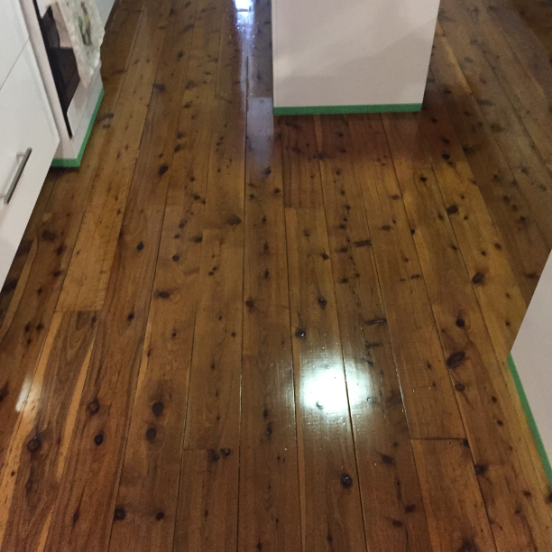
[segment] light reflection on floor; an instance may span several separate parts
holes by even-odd
[[[233,0],[235,8],[235,27],[238,32],[242,42],[240,49],[241,57],[241,61],[240,80],[242,84],[242,89],[243,97],[247,96],[247,55],[251,38],[254,17],[253,0]]]
[[[301,408],[317,410],[326,414],[331,414],[348,415],[348,403],[346,394],[342,384],[343,380],[343,371],[342,367],[336,368],[321,368],[310,373],[304,385],[304,392],[301,403]]]
[[[235,6],[238,11],[245,10],[249,11],[252,6],[253,2],[253,0],[234,0],[234,2]]]

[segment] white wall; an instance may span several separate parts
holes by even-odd
[[[552,255],[548,260],[517,337],[512,350],[512,356],[545,449],[549,459],[552,460],[552,312]]]
[[[422,103],[435,29],[439,0],[273,0],[274,98],[276,107],[392,104]]]

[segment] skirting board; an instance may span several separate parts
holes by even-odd
[[[552,467],[539,432],[538,428],[517,369],[511,354],[508,358],[508,365],[513,379],[530,428],[546,474],[551,486],[552,486]]]
[[[335,114],[376,113],[399,112],[417,112],[422,110],[422,104],[379,104],[377,105],[352,105],[330,106],[313,106],[291,107],[274,107],[273,112],[275,116],[298,115]]]
[[[77,158],[71,159],[59,159],[57,158],[53,159],[51,166],[58,168],[76,168],[80,166],[84,152],[88,142],[104,95],[104,89],[103,87],[100,93],[85,136],[83,141]]]

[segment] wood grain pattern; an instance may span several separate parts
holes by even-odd
[[[130,547],[135,550],[172,550],[182,446],[188,388],[189,368],[192,346],[196,300],[193,291],[197,281],[201,244],[195,244],[192,239],[203,228],[202,207],[198,209],[187,184],[183,187],[172,163],[167,195],[178,193],[182,202],[165,207],[165,215],[141,364],[116,504],[124,509],[126,517],[113,525],[110,542],[110,550],[119,550]],[[154,120],[162,123],[150,131],[151,143],[163,146],[162,154],[156,158],[170,160],[175,153],[176,136],[182,105],[182,92],[189,77],[188,66],[194,48],[203,47],[202,40],[194,45],[191,32],[182,34],[181,29],[195,21],[202,3],[194,1],[188,9],[176,8],[174,22],[167,31],[166,44],[171,50],[163,52],[157,78],[166,86],[158,99],[159,110],[153,110]],[[181,240],[191,245],[180,253],[179,241],[174,237],[177,233],[182,234]],[[152,176],[145,173],[146,180]]]
[[[262,23],[269,15],[270,2],[262,1],[253,8],[255,35],[251,45],[249,61],[249,86],[247,120],[245,230],[244,279],[243,348],[240,447],[239,550],[288,551],[301,551],[301,533],[294,391],[286,249],[286,238],[280,141],[274,130],[271,96],[271,61],[268,47],[270,33]]]
[[[502,360],[500,369],[505,375],[508,371],[504,361],[508,356],[526,306],[515,281],[515,277],[507,255],[504,254],[504,242],[494,229],[478,187],[472,185],[473,176],[455,138],[454,129],[448,118],[434,83],[429,82],[424,103],[425,109],[418,121],[443,197],[444,204],[451,212],[450,220],[460,247],[469,274],[486,274],[485,281],[474,287],[498,360]],[[522,423],[516,424],[527,445],[519,447],[520,452],[529,451],[542,485],[546,485],[541,463],[528,427],[523,421],[525,416],[518,398],[518,394],[511,378],[505,377],[504,382],[508,388],[517,417]],[[448,160],[442,156],[450,155]],[[511,321],[517,319],[517,324]]]
[[[550,144],[552,135],[550,129],[551,117],[546,100],[546,96],[530,68],[524,64],[517,54],[516,49],[512,48],[503,30],[488,10],[484,0],[461,0],[460,5],[464,12],[469,14],[470,27],[471,33],[477,33],[479,37],[478,45],[484,57],[515,111],[520,117],[522,123],[546,165],[550,168],[552,147]],[[543,75],[552,75],[550,68],[543,69]]]
[[[69,262],[89,191],[86,187],[86,179],[76,187],[75,182],[78,173],[71,172],[60,176],[53,191],[38,230],[36,250],[33,254],[32,261],[27,267],[28,273],[24,287],[20,287],[22,295],[15,308],[2,325],[0,347],[0,388],[1,392],[0,411],[2,418],[0,430],[0,467],[17,417],[16,404],[24,404],[29,387],[22,387],[25,381],[31,381],[35,370],[63,283],[63,276]],[[91,149],[98,146],[102,139],[101,133],[97,133],[90,142]]]
[[[152,132],[152,124],[144,126],[147,115],[159,125],[168,124],[161,113],[159,119],[155,118],[155,112],[149,109],[150,101],[164,92],[163,75],[157,73],[171,8],[171,0],[164,0],[154,6],[147,4],[143,23],[139,30],[129,69],[125,78],[121,95],[125,100],[107,125],[110,132],[104,144],[98,169],[92,183],[91,197],[82,223],[72,259],[68,269],[57,310],[99,310],[103,306],[119,233],[123,219],[124,209],[134,173],[140,176],[161,170],[158,156],[163,145]],[[189,21],[193,21],[194,11],[186,8]],[[172,56],[173,63],[183,64]],[[145,153],[137,159],[140,150]]]
[[[508,37],[512,27],[502,28],[496,15],[499,15],[493,5],[489,10],[485,0],[462,0],[461,4],[470,14],[473,31],[480,35],[479,46],[484,56],[520,119],[549,170],[551,169],[552,139],[551,123],[552,117],[549,110],[547,89],[552,82],[552,70],[549,64],[543,63],[545,56],[542,48],[534,48],[535,55],[531,56],[528,64],[523,56],[524,48],[518,48],[519,40],[512,45]],[[525,41],[530,44],[531,33],[525,32]],[[538,64],[538,71],[533,70]]]
[[[286,208],[303,209],[322,209],[324,204],[320,189],[320,172],[316,160],[318,154],[313,123],[301,126],[301,121],[307,121],[306,118],[286,119],[284,125],[279,125],[282,138],[283,151],[290,155],[295,154],[297,162],[283,163],[283,173],[285,185],[284,190],[285,204]]]
[[[453,383],[476,465],[487,467],[507,464],[508,478],[493,478],[493,484],[484,489],[489,515],[494,522],[492,528],[499,550],[520,550],[529,542],[544,544],[552,538],[548,533],[549,513],[543,501],[539,513],[526,519],[521,511],[516,522],[509,521],[508,508],[496,508],[489,505],[497,502],[492,496],[499,495],[503,504],[509,504],[512,510],[525,490],[538,494],[543,487],[531,469],[531,460],[521,454],[514,453],[514,445],[524,451],[523,439],[514,444],[510,432],[522,436],[524,420],[515,409],[504,410],[497,397],[509,395],[505,379],[510,377],[508,371],[499,363],[473,288],[485,283],[467,272],[452,228],[458,213],[447,211],[440,194],[414,117],[410,115],[398,116],[386,116],[384,120],[396,171],[410,223],[416,230],[414,237],[445,356]],[[532,524],[533,517],[540,518],[539,522]],[[425,182],[420,179],[419,174],[425,175]]]
[[[230,95],[230,89],[236,92],[231,99],[216,102],[215,119],[229,121],[211,134],[209,172],[205,202],[205,221],[202,239],[202,253],[199,276],[201,285],[196,321],[194,341],[210,345],[193,349],[189,402],[184,445],[185,449],[238,448],[239,432],[243,277],[243,244],[244,192],[243,188],[245,156],[245,98],[240,93],[241,83],[246,81],[246,73],[242,71],[239,46],[241,37],[235,26],[231,11],[224,16],[219,57],[223,60],[220,65],[232,67],[221,93]],[[222,87],[220,75],[217,83]]]
[[[22,240],[20,244],[7,277],[6,283],[0,292],[0,300],[3,306],[2,316],[2,321],[0,325],[0,341],[4,336],[11,324],[16,314],[19,303],[22,299],[38,248],[38,235],[35,239]]]
[[[80,398],[87,372],[96,326],[96,313],[75,312],[55,315],[29,393],[29,397],[21,411],[0,478],[0,501],[3,505],[0,521],[0,551],[22,550],[33,551],[41,548],[43,536],[49,525],[65,465],[67,451],[75,422],[76,406]]]
[[[8,552],[139,551],[217,551],[546,552],[552,539],[552,494],[505,360],[551,247],[550,197],[552,69],[546,52],[548,8],[521,0],[443,0],[423,107],[420,114],[272,117],[270,0],[118,0],[108,23],[102,53],[105,96],[80,168],[50,173],[0,301],[0,550]]]
[[[473,286],[497,353],[498,358],[507,358],[526,310],[527,305],[503,245],[503,240],[491,217],[479,188],[474,183],[474,177],[434,83],[428,83],[423,113],[418,119],[419,132],[425,142],[427,153],[434,171],[439,188],[431,191],[436,203],[444,205],[468,271],[472,277],[477,274],[484,274],[484,281]],[[419,136],[409,120],[409,127],[416,135],[407,139],[410,145]],[[424,155],[420,150],[420,144],[415,144],[419,155]]]
[[[480,104],[493,100],[477,99],[472,93],[458,64],[453,51],[439,26],[438,26],[431,69],[445,106],[482,195],[504,240],[504,244],[517,279],[526,300],[530,300],[547,258],[549,248],[535,221],[525,198],[515,183],[514,175],[507,163],[504,154],[499,147],[484,118]]]
[[[497,142],[504,153],[518,185],[525,197],[549,247],[552,247],[552,219],[549,215],[552,204],[552,190],[549,185],[551,175],[541,155],[535,146],[533,139],[528,135],[527,130],[513,109],[511,102],[479,47],[479,42],[482,31],[474,28],[473,20],[478,14],[469,15],[454,2],[443,0],[440,20],[448,39],[456,50],[461,48],[467,56],[476,63],[458,61],[474,95],[480,102],[480,108]],[[524,121],[530,120],[524,116]],[[546,117],[544,122],[550,119]]]
[[[305,550],[315,550],[326,547],[337,547],[341,550],[365,550],[365,544],[358,481],[341,353],[339,346],[339,331],[329,263],[322,257],[328,249],[325,233],[325,223],[323,212],[311,210],[298,213],[294,210],[286,209],[286,220],[290,277],[290,302],[294,335],[293,346],[295,373],[296,399],[298,406],[298,438],[301,491],[303,546]],[[311,307],[323,298],[326,306],[318,306],[320,313]]]
[[[526,308],[512,279],[512,269],[507,255],[502,254],[504,241],[493,231],[480,199],[478,187],[472,186],[469,170],[454,138],[454,131],[443,109],[434,84],[430,82],[426,94],[425,109],[419,122],[445,203],[452,211],[450,219],[461,249],[469,274],[486,274],[486,280],[474,287],[497,357],[500,361],[500,371],[505,374],[509,371],[504,362],[508,355],[517,330],[516,324],[511,322],[516,313],[518,325]],[[509,391],[514,409],[512,415],[521,436],[525,439],[526,445],[518,447],[521,453],[528,451],[536,468],[536,474],[541,480],[541,488],[546,487],[546,478],[528,426],[523,423],[525,416],[512,380],[507,375],[503,380]],[[445,161],[443,155],[448,153],[451,157]]]
[[[487,552],[496,551],[483,501],[480,492],[471,460],[469,448],[460,441],[445,441],[437,440],[423,441],[413,440],[413,446],[429,522],[433,551],[438,552],[479,550]]]
[[[117,509],[115,504],[131,408],[134,396],[151,296],[154,273],[170,171],[160,167],[170,167],[169,152],[173,151],[173,135],[165,136],[161,134],[161,145],[166,161],[158,158],[158,171],[147,179],[140,173],[133,179],[107,292],[105,306],[99,318],[97,341],[93,353],[87,381],[79,407],[74,438],[68,454],[67,477],[60,491],[60,499],[54,514],[45,550],[57,551],[88,547],[95,550],[107,550],[114,514],[119,517],[124,509]],[[153,100],[152,110],[161,109],[164,101],[163,90],[157,89]],[[101,530],[97,530],[92,521],[101,515]],[[92,416],[89,406],[96,403],[100,406]],[[160,292],[153,300],[162,301],[166,298]],[[157,127],[158,121],[151,119],[147,121],[150,126]],[[174,25],[175,11],[171,17]]]
[[[411,233],[416,230],[409,225],[401,199],[402,195],[393,166],[383,125],[379,117],[356,117],[349,120],[356,151],[363,161],[356,166],[363,193],[363,198],[372,239],[384,304],[394,349],[402,392],[411,435],[416,438],[430,438],[448,434],[454,437],[461,437],[465,435],[455,397],[451,385],[420,266]]]
[[[174,542],[174,552],[201,552],[205,550],[228,551],[236,550],[237,533],[236,527],[238,496],[238,481],[236,476],[239,462],[237,451],[224,448],[205,450],[184,450],[182,457],[182,475],[179,496],[178,514]]]
[[[523,41],[528,49],[534,50],[539,47],[530,39],[533,33],[540,43],[543,49],[548,55],[552,54],[552,30],[549,23],[552,16],[552,10],[550,4],[543,2],[533,2],[529,0],[512,0],[508,4],[498,3],[493,3],[495,13],[511,12],[508,19],[514,22],[515,27],[517,27],[516,36],[523,37]],[[504,21],[501,17],[501,26],[509,32],[511,27],[505,25]],[[527,25],[521,25],[521,20]]]
[[[235,550],[238,531],[239,431],[243,292],[244,202],[245,144],[245,124],[247,65],[243,63],[240,53],[246,30],[237,24],[239,16],[225,2],[220,35],[219,63],[215,83],[215,102],[204,106],[213,110],[213,121],[227,121],[212,132],[210,139],[208,174],[205,196],[205,218],[199,274],[199,297],[193,342],[207,345],[193,348],[186,427],[184,438],[185,451],[182,460],[181,485],[174,550]]]
[[[114,115],[114,110],[120,94],[130,65],[133,60],[134,48],[144,13],[144,0],[127,5],[122,2],[116,3],[108,22],[108,27],[102,48],[102,62],[101,73],[104,86],[104,96],[96,119],[104,125],[111,125],[111,120]]]
[[[319,168],[316,155],[311,157],[309,147],[316,151],[314,121],[309,117],[284,119],[283,165],[303,166],[315,177],[295,181],[293,199],[299,207],[286,209],[286,219],[291,315],[297,410],[297,423],[301,485],[303,550],[337,549],[351,551],[366,550],[352,431],[340,339],[325,217],[323,208],[303,208],[313,191],[322,200]],[[285,176],[300,172],[298,168],[284,169],[284,186],[292,185]]]
[[[329,117],[317,120],[319,156],[331,259],[351,415],[352,419],[368,550],[389,551],[425,551],[430,549],[429,535],[410,442],[410,437],[381,296],[368,225],[363,206],[362,193],[353,162],[355,155],[350,132],[345,117]]]

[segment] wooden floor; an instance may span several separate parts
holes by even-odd
[[[552,550],[552,495],[505,362],[552,244],[552,5],[525,0],[443,0],[423,110],[420,114],[272,118],[271,97],[270,8],[266,0],[119,0],[110,20],[103,53],[105,96],[81,169],[50,172],[0,300],[0,551],[5,552],[233,551],[294,552],[546,552]]]

